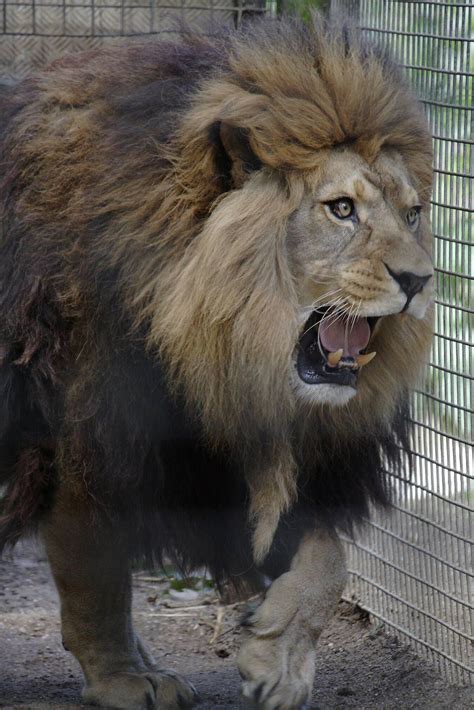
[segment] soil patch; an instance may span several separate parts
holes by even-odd
[[[80,670],[74,658],[62,648],[59,621],[59,604],[45,556],[38,546],[28,543],[18,547],[14,555],[0,563],[0,708],[55,709],[81,707],[80,693],[82,682]],[[367,710],[413,708],[461,710],[472,707],[471,689],[447,685],[435,671],[392,637],[385,635],[381,627],[375,626],[349,605],[342,602],[336,616],[320,640],[317,661],[317,672],[312,710],[358,708]],[[220,606],[212,592],[203,592],[199,600],[180,600],[180,593],[169,595],[170,583],[166,577],[141,573],[134,576],[134,610],[136,626],[160,663],[187,675],[195,685],[201,697],[199,710],[212,710],[247,707],[239,697],[240,680],[235,667],[235,659],[240,633],[238,623],[243,608],[238,605]]]

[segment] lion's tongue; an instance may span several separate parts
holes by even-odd
[[[359,354],[367,345],[369,341],[371,332],[368,322],[366,318],[362,318],[350,319],[333,317],[329,316],[323,320],[319,327],[319,335],[321,343],[328,352],[335,352],[341,349],[343,350],[343,357],[351,357],[356,358]]]

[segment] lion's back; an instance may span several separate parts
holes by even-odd
[[[191,46],[147,43],[73,55],[57,62],[43,72],[6,91],[2,101],[3,135],[0,139],[0,162],[4,178],[0,187],[0,197],[7,215],[12,212],[31,226],[29,238],[42,238],[43,246],[65,249],[63,241],[74,225],[85,228],[89,213],[97,220],[101,205],[108,215],[114,210],[126,209],[138,181],[142,192],[147,178],[150,189],[169,167],[164,159],[166,145],[175,130],[197,84],[212,68],[217,58],[206,45]],[[10,238],[15,240],[15,233],[10,230]]]
[[[126,47],[81,53],[56,62],[43,72],[14,86],[0,86],[0,225],[0,272],[1,338],[15,340],[18,348],[28,349],[26,341],[37,327],[44,325],[40,339],[44,341],[62,318],[70,328],[83,317],[90,322],[93,312],[97,316],[105,301],[117,299],[112,250],[130,247],[127,232],[140,231],[140,220],[146,221],[145,209],[153,209],[147,194],[165,181],[170,168],[165,150],[197,83],[211,68],[216,58],[204,43],[193,48],[183,45],[145,43]],[[100,259],[105,253],[110,257],[105,265]],[[113,233],[106,244],[104,236],[107,231]]]
[[[59,478],[85,482],[92,499],[97,495],[127,524],[138,556],[156,559],[164,552],[177,555],[182,566],[210,564],[220,579],[230,557],[237,569],[246,569],[252,564],[248,535],[232,537],[229,529],[245,530],[245,486],[239,470],[224,455],[205,451],[195,426],[169,395],[160,363],[145,351],[141,334],[134,331],[124,304],[128,261],[122,260],[120,275],[110,251],[125,245],[133,257],[127,235],[141,232],[140,222],[162,196],[152,194],[168,176],[166,148],[197,85],[219,60],[215,49],[199,41],[180,45],[146,44],[122,49],[81,54],[55,64],[45,72],[5,92],[2,108],[4,130],[0,140],[2,236],[0,242],[0,480],[4,496],[0,506],[0,549],[35,524],[53,503]]]

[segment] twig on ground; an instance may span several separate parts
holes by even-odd
[[[221,632],[225,613],[224,607],[220,606],[217,609],[216,622],[214,628],[214,632],[210,640],[210,645],[213,645],[215,643]]]

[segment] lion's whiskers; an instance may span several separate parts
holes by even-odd
[[[339,312],[343,313],[343,311],[340,311],[340,307],[345,301],[344,297],[340,297],[336,299],[333,298],[327,301],[323,304],[319,304],[320,309],[322,307],[327,308],[332,310],[324,312],[321,318],[318,322],[311,325],[304,331],[303,335],[306,335],[310,330],[316,326],[320,326],[323,321],[329,317],[333,317]],[[315,308],[313,302],[312,310],[318,310],[318,308]],[[337,289],[334,293],[343,290],[341,289]],[[328,294],[325,294],[326,299]]]
[[[342,292],[342,288],[338,288],[328,292],[326,292],[313,301],[311,305],[311,310],[317,310],[318,306],[329,307],[333,304],[335,294]]]
[[[356,305],[355,303],[351,304],[348,314],[347,320],[348,322],[348,327],[349,331],[352,330],[359,315],[362,302],[362,299],[359,299],[359,303]]]

